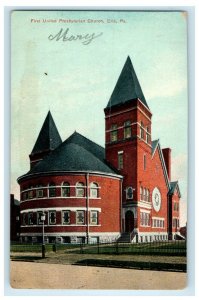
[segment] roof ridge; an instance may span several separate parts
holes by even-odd
[[[105,148],[97,143],[88,138],[76,131],[72,134],[76,134],[75,133],[79,135],[90,142],[93,143],[104,150],[105,150]]]

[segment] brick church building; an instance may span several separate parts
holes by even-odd
[[[44,227],[45,231],[45,238],[47,242],[62,242],[66,243],[108,241],[118,240],[133,242],[147,242],[157,240],[166,240],[180,237],[179,229],[179,202],[181,197],[178,182],[171,182],[171,148],[162,149],[158,140],[152,141],[151,122],[152,114],[144,96],[130,58],[128,57],[107,105],[104,110],[105,116],[105,149],[94,142],[75,132],[62,143],[59,133],[50,112],[49,111],[30,155],[30,171],[18,178],[21,195],[20,204],[21,226],[20,236],[22,241],[42,241],[42,226],[43,222],[41,216],[45,215]]]

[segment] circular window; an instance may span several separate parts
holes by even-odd
[[[152,202],[154,210],[157,212],[160,210],[161,206],[161,194],[158,188],[156,187],[155,187],[152,193]]]

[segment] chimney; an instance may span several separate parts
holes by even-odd
[[[164,148],[166,149],[162,149],[163,155],[165,162],[166,167],[169,180],[170,182],[171,178],[171,149],[169,148]]]

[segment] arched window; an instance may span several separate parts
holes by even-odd
[[[111,142],[117,141],[117,125],[116,124],[112,124],[111,126],[110,139]]]
[[[146,127],[146,142],[149,143],[150,141],[149,127]]]
[[[150,226],[150,214],[147,213],[147,226]]]
[[[85,212],[83,211],[76,211],[76,223],[79,224],[84,224],[85,220]]]
[[[97,225],[98,223],[98,211],[91,211],[90,214],[90,223],[94,225]]]
[[[126,198],[129,199],[133,199],[133,188],[132,187],[128,187],[126,190]]]
[[[93,198],[98,198],[98,184],[93,182],[90,184],[90,197]]]
[[[36,185],[36,198],[42,198],[43,196],[43,191],[42,186],[43,185],[40,184]]]
[[[140,200],[143,200],[143,189],[141,185],[140,190]]]
[[[144,138],[144,125],[142,121],[141,120],[140,129],[140,136],[143,140]]]
[[[49,223],[50,225],[55,224],[56,224],[56,211],[49,211]]]
[[[146,201],[146,189],[144,187],[143,192],[143,200]]]
[[[23,200],[27,200],[28,198],[28,193],[27,192],[23,192],[22,197]]]
[[[77,183],[76,186],[76,197],[84,197],[84,184],[82,183]]]
[[[124,155],[123,151],[119,151],[118,154],[118,170],[124,169],[123,168],[124,162],[124,158],[123,153]]]
[[[42,225],[43,223],[44,222],[40,219],[43,219],[41,218],[43,215],[43,211],[38,211],[37,214],[37,223],[38,225]]]
[[[62,189],[62,197],[70,197],[70,184],[67,182],[63,182],[62,187],[61,191]]]
[[[150,199],[150,194],[148,188],[146,191],[146,201],[148,201],[149,203]]]
[[[22,218],[22,224],[24,227],[27,223],[27,214],[23,213]]]
[[[33,225],[33,212],[29,212],[28,215],[28,223],[29,225]]]
[[[70,224],[70,211],[66,210],[68,211],[62,211],[62,224]]]
[[[131,121],[126,121],[124,124],[124,139],[130,138],[131,136]]]
[[[144,213],[142,212],[140,212],[140,225],[144,225]]]
[[[34,198],[33,197],[33,189],[32,191],[33,186],[29,186],[28,197],[30,199]]]
[[[50,183],[49,186],[49,197],[55,197],[56,195],[56,191],[55,184],[54,183]]]

